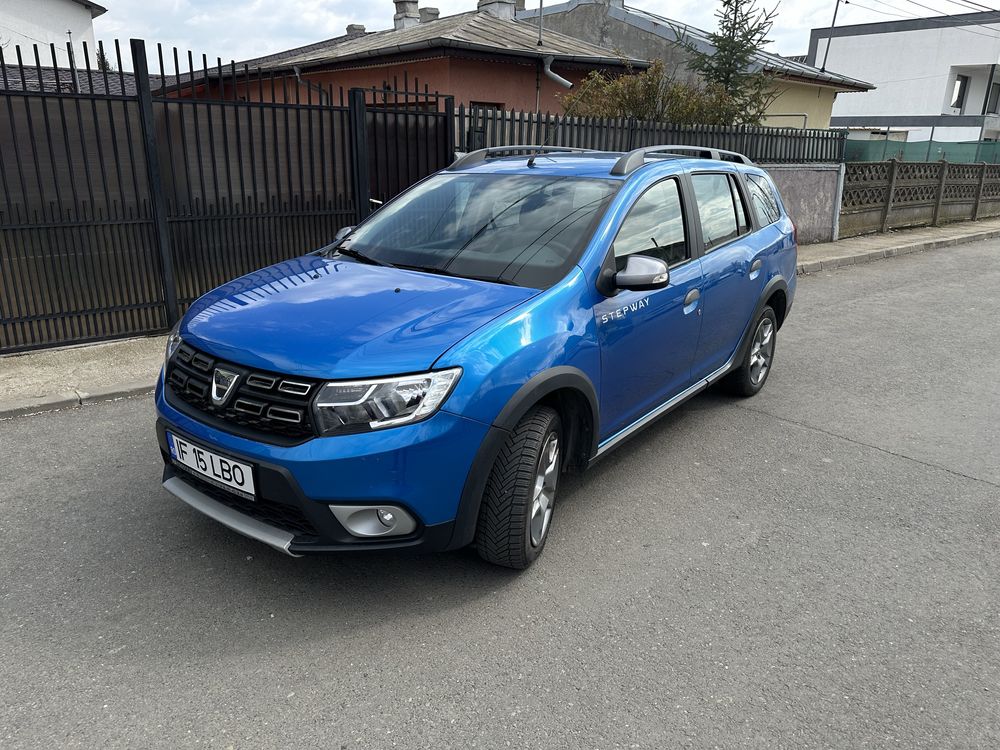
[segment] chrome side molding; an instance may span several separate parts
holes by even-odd
[[[613,448],[634,433],[655,420],[664,415],[718,380],[732,368],[736,354],[735,352],[732,358],[723,366],[706,377],[697,381],[686,389],[652,410],[634,422],[600,443],[592,461]]]

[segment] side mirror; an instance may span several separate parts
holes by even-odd
[[[627,257],[625,268],[615,274],[614,283],[616,288],[634,291],[647,291],[665,288],[669,283],[669,268],[663,260],[648,256],[634,254]]]
[[[337,242],[343,239],[347,236],[354,230],[355,226],[345,226],[338,230],[333,241]]]

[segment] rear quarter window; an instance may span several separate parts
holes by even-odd
[[[750,203],[760,225],[767,226],[777,221],[780,217],[781,213],[774,189],[769,180],[761,175],[751,174],[746,174],[746,181]]]

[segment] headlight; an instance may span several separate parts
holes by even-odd
[[[449,395],[461,374],[461,367],[421,374],[392,378],[355,381],[329,382],[321,388],[316,398],[314,409],[316,424],[322,435],[369,431],[419,421],[433,414]]]
[[[166,347],[164,365],[165,367],[182,342],[179,332],[180,321],[178,321],[168,335],[166,343]]]

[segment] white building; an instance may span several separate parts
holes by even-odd
[[[876,89],[864,96],[838,97],[834,105],[831,127],[898,129],[910,130],[909,140],[966,141],[1000,138],[1000,12],[981,12],[965,14],[893,21],[811,30],[808,63],[828,68],[875,84]]]
[[[67,51],[67,43],[71,38],[78,66],[83,64],[83,42],[87,43],[90,52],[91,66],[95,64],[95,40],[92,20],[106,12],[106,8],[88,0],[0,0],[0,43],[3,49],[5,62],[9,64],[16,62],[15,47],[20,46],[24,62],[34,62],[32,45],[38,45],[41,64],[47,67],[53,65],[49,44],[55,44],[58,66],[68,66],[70,61]]]

